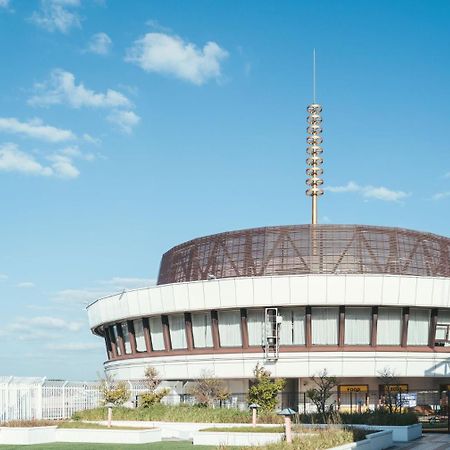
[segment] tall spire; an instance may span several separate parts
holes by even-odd
[[[312,225],[317,224],[318,209],[317,206],[318,197],[324,193],[320,187],[323,183],[323,179],[319,178],[323,174],[323,170],[320,166],[324,162],[321,156],[323,149],[320,145],[323,141],[321,134],[322,130],[321,126],[322,118],[320,114],[322,111],[322,106],[316,102],[316,67],[315,48],[313,51],[313,103],[307,107],[308,116],[307,119],[308,124],[307,131],[308,135],[306,139],[308,146],[306,151],[308,155],[306,162],[308,166],[306,170],[307,177],[306,183],[309,187],[306,191],[306,195],[311,197],[312,201]]]

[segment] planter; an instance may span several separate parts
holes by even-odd
[[[0,444],[5,444],[26,445],[47,443],[56,441],[54,439],[55,432],[57,428],[56,426],[45,426],[43,427],[0,427]]]
[[[342,445],[328,450],[350,450],[354,449],[363,450],[383,450],[392,447],[393,445],[392,431],[390,430],[388,431],[381,431],[368,435],[367,435],[366,439],[356,442]]]
[[[105,443],[110,444],[114,443],[121,444],[142,444],[161,441],[161,429],[134,430],[85,429],[65,428],[58,429],[55,425],[49,427],[31,427],[27,428],[15,427],[0,427],[0,444],[25,445],[50,443],[59,442],[84,443]]]
[[[141,444],[161,441],[161,430],[157,429],[143,430],[119,430],[97,429],[79,429],[61,428],[56,430],[55,437],[55,442],[89,443],[111,443],[130,444]]]
[[[193,438],[193,445],[212,445],[219,446],[223,445],[228,446],[256,446],[279,442],[283,439],[284,433],[262,433],[240,432],[216,432],[208,431],[206,432],[195,432]]]

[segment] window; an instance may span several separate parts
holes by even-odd
[[[312,345],[337,345],[338,339],[339,309],[336,307],[312,307]]]
[[[377,334],[377,345],[401,345],[402,316],[402,312],[401,308],[383,308],[378,309]]]
[[[305,345],[305,308],[284,308],[279,311],[282,317],[282,322],[280,328],[280,345]]]
[[[248,330],[249,346],[259,346],[263,345],[263,334],[265,321],[264,318],[264,310],[260,309],[250,309],[247,313],[247,322]]]
[[[242,345],[241,333],[240,324],[240,310],[232,310],[230,311],[219,311],[218,315],[220,342],[221,347],[241,347]]]
[[[345,307],[345,345],[370,345],[371,327],[371,308],[355,307]]]
[[[114,346],[115,344],[117,356],[121,356],[121,351],[119,343],[119,336],[117,326],[119,325],[115,324],[110,329],[112,330],[113,344]]]
[[[450,310],[439,310],[438,313],[436,329],[435,340],[435,346],[446,346],[450,345]]]
[[[209,312],[203,312],[199,313],[192,313],[192,326],[194,345],[195,348],[200,348],[213,347],[211,325],[211,318]]]
[[[127,322],[122,322],[121,326],[122,328],[122,332],[124,344],[125,352],[126,354],[130,354],[131,352],[131,346],[130,342],[128,326]]]
[[[408,326],[408,332],[407,345],[413,345],[411,346],[422,345],[428,345],[429,339],[429,333],[430,311],[429,309],[424,309],[410,308]]]
[[[163,334],[162,324],[160,315],[149,319],[150,330],[152,345],[152,350],[157,351],[164,350],[165,348]]]
[[[185,325],[185,321],[184,314],[179,314],[175,315],[169,315],[169,326],[171,341],[172,349],[182,349],[187,347],[186,338]]]
[[[139,352],[146,352],[146,346],[144,334],[144,330],[143,323],[142,319],[138,319],[133,322],[134,326],[136,345],[136,350]]]

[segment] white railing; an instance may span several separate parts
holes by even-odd
[[[15,377],[0,377],[0,422],[15,420],[50,419],[61,419],[70,418],[74,412],[94,408],[101,405],[101,398],[99,386],[99,382],[84,382],[57,380],[50,380],[45,378]],[[128,381],[131,394],[130,401],[134,400],[137,395],[145,390],[145,385],[140,382]]]

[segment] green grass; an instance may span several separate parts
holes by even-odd
[[[212,408],[184,405],[172,406],[160,404],[156,404],[150,407],[130,409],[131,408],[118,407],[113,409],[113,420],[155,421],[178,422],[215,423],[251,423],[251,411],[242,411],[232,408],[228,409],[224,408]],[[107,419],[107,408],[98,408],[79,412],[73,415],[74,420],[102,421]],[[258,423],[282,423],[283,419],[274,413],[270,415],[262,415],[258,417]]]
[[[204,432],[241,432],[264,433],[284,433],[284,426],[261,427],[255,426],[257,427],[247,426],[240,426],[238,427],[212,427],[198,430]]]
[[[168,442],[163,442],[148,444],[96,444],[82,443],[78,444],[72,443],[60,443],[31,445],[20,445],[16,446],[10,445],[0,445],[0,450],[84,450],[198,450],[216,450],[216,447],[210,446],[193,446],[190,442],[182,441],[166,441]]]
[[[35,427],[56,426],[59,428],[82,429],[104,429],[127,430],[133,430],[152,429],[152,427],[142,427],[120,426],[113,426],[109,428],[105,425],[93,423],[87,423],[80,421],[42,420],[28,420],[26,421],[14,421],[3,423],[2,422],[1,426],[17,428],[31,427]]]

